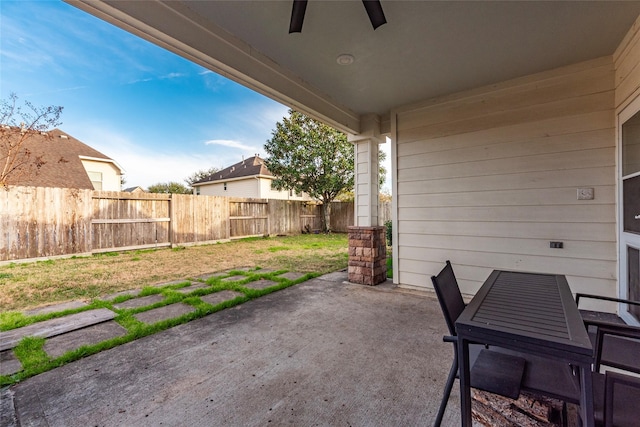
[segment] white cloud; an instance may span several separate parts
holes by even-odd
[[[174,72],[172,72],[165,75],[159,77],[159,79],[172,79],[177,78],[184,77],[188,76],[184,73]]]
[[[154,79],[150,78],[144,78],[140,79],[136,79],[129,82],[127,84],[133,85],[134,84],[146,82],[152,81]]]
[[[221,168],[237,162],[236,155],[229,155],[225,153],[206,152],[198,153],[185,153],[180,146],[176,146],[174,150],[156,150],[152,147],[147,147],[133,143],[132,137],[111,130],[107,127],[95,124],[85,124],[84,128],[68,129],[69,133],[83,142],[113,159],[125,169],[126,187],[139,186],[146,188],[150,185],[172,181],[187,185],[183,180],[195,172],[213,167]]]
[[[205,141],[205,145],[216,145],[248,151],[256,152],[257,149],[260,150],[256,147],[247,145],[235,140],[216,139],[214,140]]]

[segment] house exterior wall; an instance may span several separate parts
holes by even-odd
[[[302,201],[311,199],[308,195],[304,194],[299,194],[295,192],[283,191],[276,190],[271,187],[271,180],[267,179],[261,179],[260,183],[261,187],[261,195],[260,197],[269,199],[290,200]]]
[[[637,97],[640,93],[640,16],[636,21],[614,53],[613,58],[615,65],[615,80],[616,84],[615,99],[616,106],[619,110],[623,108]]]
[[[258,198],[287,200],[309,200],[310,198],[305,195],[300,196],[295,194],[291,197],[288,191],[279,191],[271,189],[271,180],[264,178],[249,177],[247,178],[231,180],[227,181],[227,191],[224,190],[224,182],[216,182],[208,184],[199,185],[200,195],[237,197],[246,198]]]
[[[398,109],[392,122],[395,147],[394,193],[397,197],[394,248],[394,281],[404,287],[431,289],[430,276],[437,273],[448,258],[452,261],[463,293],[474,294],[493,269],[511,269],[565,274],[573,291],[594,292],[615,296],[617,271],[616,214],[615,68],[612,56],[594,60]],[[594,200],[577,200],[577,188],[594,188]],[[550,249],[550,241],[563,241],[563,249]]]
[[[91,172],[97,172],[102,174],[102,188],[95,190],[112,191],[121,191],[121,177],[119,169],[114,164],[110,162],[92,161],[94,160],[80,159],[91,180]]]
[[[258,179],[252,177],[247,179],[233,180],[226,181],[226,191],[224,188],[224,182],[217,182],[198,186],[200,189],[200,195],[215,196],[240,197],[243,198],[260,198],[259,186]]]

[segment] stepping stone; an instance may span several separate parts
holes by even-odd
[[[246,279],[246,276],[242,275],[237,275],[229,277],[222,279],[223,282],[238,281],[245,279]]]
[[[238,297],[244,296],[244,293],[228,290],[224,290],[204,296],[200,297],[201,300],[215,306],[216,305],[226,301],[232,300]]]
[[[81,329],[55,336],[46,340],[44,345],[44,349],[46,353],[53,358],[61,356],[67,352],[78,348],[84,345],[93,345],[112,338],[123,336],[127,334],[127,330],[114,321],[108,321]]]
[[[114,304],[114,307],[120,309],[125,309],[138,308],[146,306],[151,305],[164,300],[164,296],[161,294],[155,294],[149,296],[131,299],[118,304]]]
[[[253,289],[265,289],[279,284],[280,283],[271,280],[261,279],[262,280],[255,281],[244,285],[245,287]]]
[[[129,295],[135,296],[139,294],[140,290],[141,289],[135,289],[133,290],[129,290],[121,291],[116,293],[101,297],[100,299],[104,301],[111,301],[120,296],[126,295],[127,296],[131,296]]]
[[[177,289],[175,291],[183,294],[187,294],[199,289],[208,288],[210,288],[208,284],[199,283],[195,283],[191,285],[183,288]]]
[[[24,312],[25,315],[30,315],[30,316],[42,314],[46,314],[54,312],[58,312],[68,310],[84,307],[88,305],[84,302],[80,301],[73,301],[69,302],[47,306],[30,310]]]
[[[227,275],[227,273],[221,272],[217,272],[215,273],[210,273],[197,276],[195,277],[198,279],[204,280],[205,281],[211,278],[215,278],[225,276]]]
[[[226,270],[227,274],[228,273],[232,271],[244,271],[246,272],[251,271],[255,268],[251,267],[237,267],[239,268],[234,268]]]
[[[285,278],[291,280],[296,280],[304,275],[303,273],[295,272],[290,272],[277,276],[280,277]]]
[[[0,332],[0,351],[11,349],[15,347],[21,339],[27,336],[31,336],[47,338],[106,321],[111,320],[116,317],[116,313],[106,308],[101,308],[87,311],[44,321],[8,331]]]
[[[12,375],[22,370],[22,366],[20,362],[16,357],[12,350],[8,350],[0,352],[0,375]]]
[[[183,279],[182,280],[178,280],[167,282],[159,283],[151,285],[149,286],[152,287],[158,288],[174,285],[183,284],[187,282],[189,282],[189,280]]]
[[[144,323],[150,324],[169,319],[178,317],[196,310],[195,307],[182,303],[177,303],[154,309],[134,315],[136,319]]]

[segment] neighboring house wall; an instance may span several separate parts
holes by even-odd
[[[393,277],[404,287],[430,288],[430,275],[436,274],[448,258],[452,261],[463,293],[474,294],[493,269],[510,269],[565,274],[573,291],[589,291],[615,296],[617,271],[616,226],[616,161],[614,65],[612,56],[594,60],[410,106],[396,111],[394,127],[397,170],[394,195],[397,199],[396,272]],[[595,200],[577,200],[577,188],[595,188]],[[564,249],[550,249],[550,241],[564,241]]]
[[[294,192],[291,196],[289,191],[279,191],[271,188],[271,184],[272,180],[268,178],[247,177],[226,181],[226,191],[224,188],[224,182],[217,181],[212,183],[202,184],[198,186],[201,195],[238,197],[245,198],[257,198],[286,200],[310,200],[310,197],[300,196]]]
[[[260,198],[258,180],[252,177],[249,179],[239,179],[222,182],[216,182],[209,184],[200,185],[200,195],[237,197],[246,198]],[[226,184],[226,191],[225,188],[225,182]]]
[[[115,166],[113,162],[108,162],[84,158],[81,156],[82,163],[93,185],[95,190],[112,191],[121,191],[121,179],[120,170]]]
[[[268,179],[262,179],[260,182],[260,189],[261,197],[269,199],[290,200],[299,200],[297,201],[309,200],[312,198],[305,194],[299,194],[294,191],[284,191],[276,190],[272,188],[272,180]]]
[[[220,171],[218,171],[208,177],[193,184],[195,194],[206,195],[248,198],[278,199],[281,200],[310,200],[311,198],[305,195],[299,196],[295,195],[290,195],[290,191],[279,191],[272,189],[271,184],[273,180],[273,176],[270,171],[266,168],[264,159],[262,159],[257,155],[243,160]]]

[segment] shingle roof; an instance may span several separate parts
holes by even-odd
[[[19,168],[17,172],[9,176],[9,184],[15,185],[88,189],[94,189],[79,156],[83,156],[112,161],[112,159],[58,129],[55,129],[44,134],[33,132],[25,139],[21,149],[31,151],[31,162],[37,158],[44,162],[37,171],[33,168],[27,169]],[[20,128],[14,127],[8,128],[4,126],[0,128],[2,139],[6,135],[16,142],[20,138],[21,132]],[[6,155],[6,144],[0,144],[0,159],[4,159]]]
[[[266,167],[264,163],[264,160],[256,155],[226,168],[194,183],[192,185],[204,184],[210,182],[225,181],[230,179],[256,176],[260,175],[265,176],[274,176]]]
[[[145,191],[142,187],[138,186],[133,186],[135,187],[129,187],[122,190],[124,192],[134,192],[136,191],[145,192]]]

